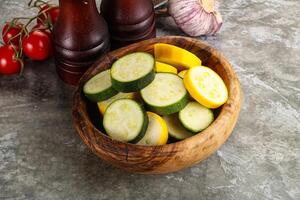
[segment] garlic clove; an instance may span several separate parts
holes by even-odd
[[[212,35],[219,31],[222,25],[222,18],[220,13],[216,11],[215,6],[215,0],[169,0],[168,12],[174,19],[179,28],[180,28],[187,34],[191,36]]]

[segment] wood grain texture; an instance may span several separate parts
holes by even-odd
[[[117,167],[133,172],[147,174],[158,174],[174,172],[191,166],[205,159],[217,150],[227,139],[230,135],[237,121],[240,110],[241,102],[241,91],[239,82],[237,77],[231,66],[224,56],[208,45],[198,40],[184,37],[172,36],[168,36],[145,41],[114,51],[99,59],[97,63],[87,71],[81,80],[78,88],[74,95],[73,113],[74,123],[75,127],[85,144],[99,157]],[[223,105],[217,118],[208,128],[199,134],[185,140],[178,142],[161,146],[149,147],[119,142],[111,139],[94,126],[87,111],[87,102],[82,93],[82,88],[85,82],[95,75],[111,66],[114,61],[123,56],[132,52],[141,51],[153,53],[153,45],[159,42],[172,44],[188,50],[194,53],[202,59],[204,65],[210,67],[222,77],[229,91],[229,98],[226,104]]]

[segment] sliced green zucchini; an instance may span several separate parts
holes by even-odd
[[[161,115],[167,115],[175,113],[181,110],[187,105],[189,97],[187,91],[184,86],[183,81],[179,76],[174,74],[168,73],[157,73],[153,82],[141,91],[141,95],[143,99],[151,111]]]
[[[129,99],[122,99],[114,101],[106,110],[103,119],[103,124],[104,128],[109,136],[113,139],[124,142],[137,142],[144,137],[146,131],[148,126],[148,118],[147,114],[143,108],[139,104],[133,100]]]
[[[183,127],[179,120],[178,115],[177,113],[171,115],[163,116],[163,118],[167,124],[168,129],[169,133],[170,136],[178,140],[182,140],[193,136],[194,134]]]
[[[104,101],[101,101],[97,103],[99,110],[103,116],[103,114],[104,114],[108,106],[115,101],[121,99],[136,99],[138,95],[138,93],[118,93],[118,94],[112,97],[111,98]]]
[[[155,74],[155,62],[154,57],[150,54],[142,52],[137,52],[135,53],[129,54],[121,58],[114,63],[111,69],[112,84],[114,88],[120,92],[125,92],[125,93],[138,91],[144,88],[148,85],[154,80]]]
[[[107,70],[100,73],[92,78],[84,85],[83,90],[83,91],[85,95],[90,101],[95,102],[103,101],[108,99],[114,96],[118,93],[112,86],[110,72],[110,70]]]
[[[189,130],[195,133],[197,133],[207,128],[214,120],[214,115],[211,109],[205,107],[197,102],[190,102],[184,109],[179,112],[179,118],[184,127]]]

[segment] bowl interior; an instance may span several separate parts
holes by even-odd
[[[81,83],[79,88],[82,88],[83,84],[88,80],[98,73],[106,69],[110,68],[115,61],[122,56],[132,52],[141,51],[149,53],[154,55],[153,45],[158,42],[162,42],[172,44],[181,47],[190,51],[198,56],[202,61],[202,65],[209,67],[219,74],[221,76],[229,90],[229,97],[230,95],[230,78],[226,72],[222,65],[221,55],[212,48],[204,43],[199,46],[200,42],[198,45],[193,44],[188,38],[176,37],[171,37],[172,39],[160,41],[159,38],[153,39],[152,41],[141,43],[142,44],[134,47],[135,48],[126,47],[112,52],[96,63],[85,75],[82,79]],[[84,96],[82,92],[81,94],[82,98],[86,105],[86,110],[88,114],[88,120],[92,123],[94,127],[98,129],[100,133],[106,136],[105,131],[102,124],[102,116],[98,110],[97,104],[89,102]],[[219,108],[214,110],[215,119],[217,119],[223,108],[223,106]],[[168,144],[173,143],[180,142],[170,138],[169,139]]]

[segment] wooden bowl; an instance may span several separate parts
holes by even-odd
[[[152,39],[137,43],[121,49],[114,51],[99,59],[97,63],[86,72],[80,81],[78,88],[74,95],[73,114],[74,122],[76,129],[84,142],[96,155],[113,165],[131,172],[146,174],[162,174],[177,171],[191,166],[205,159],[217,150],[227,139],[230,135],[237,121],[240,110],[241,100],[241,91],[238,79],[229,62],[217,51],[208,45],[198,40],[184,37],[171,36]],[[222,77],[229,91],[229,98],[226,104],[222,106],[216,119],[206,130],[190,138],[178,142],[160,146],[141,146],[117,141],[113,140],[99,130],[102,130],[100,118],[97,114],[97,108],[88,102],[82,93],[82,89],[85,82],[95,75],[111,66],[113,62],[122,56],[132,52],[141,51],[153,53],[153,45],[158,42],[172,44],[184,48],[194,53],[202,59],[204,65],[210,67]]]

